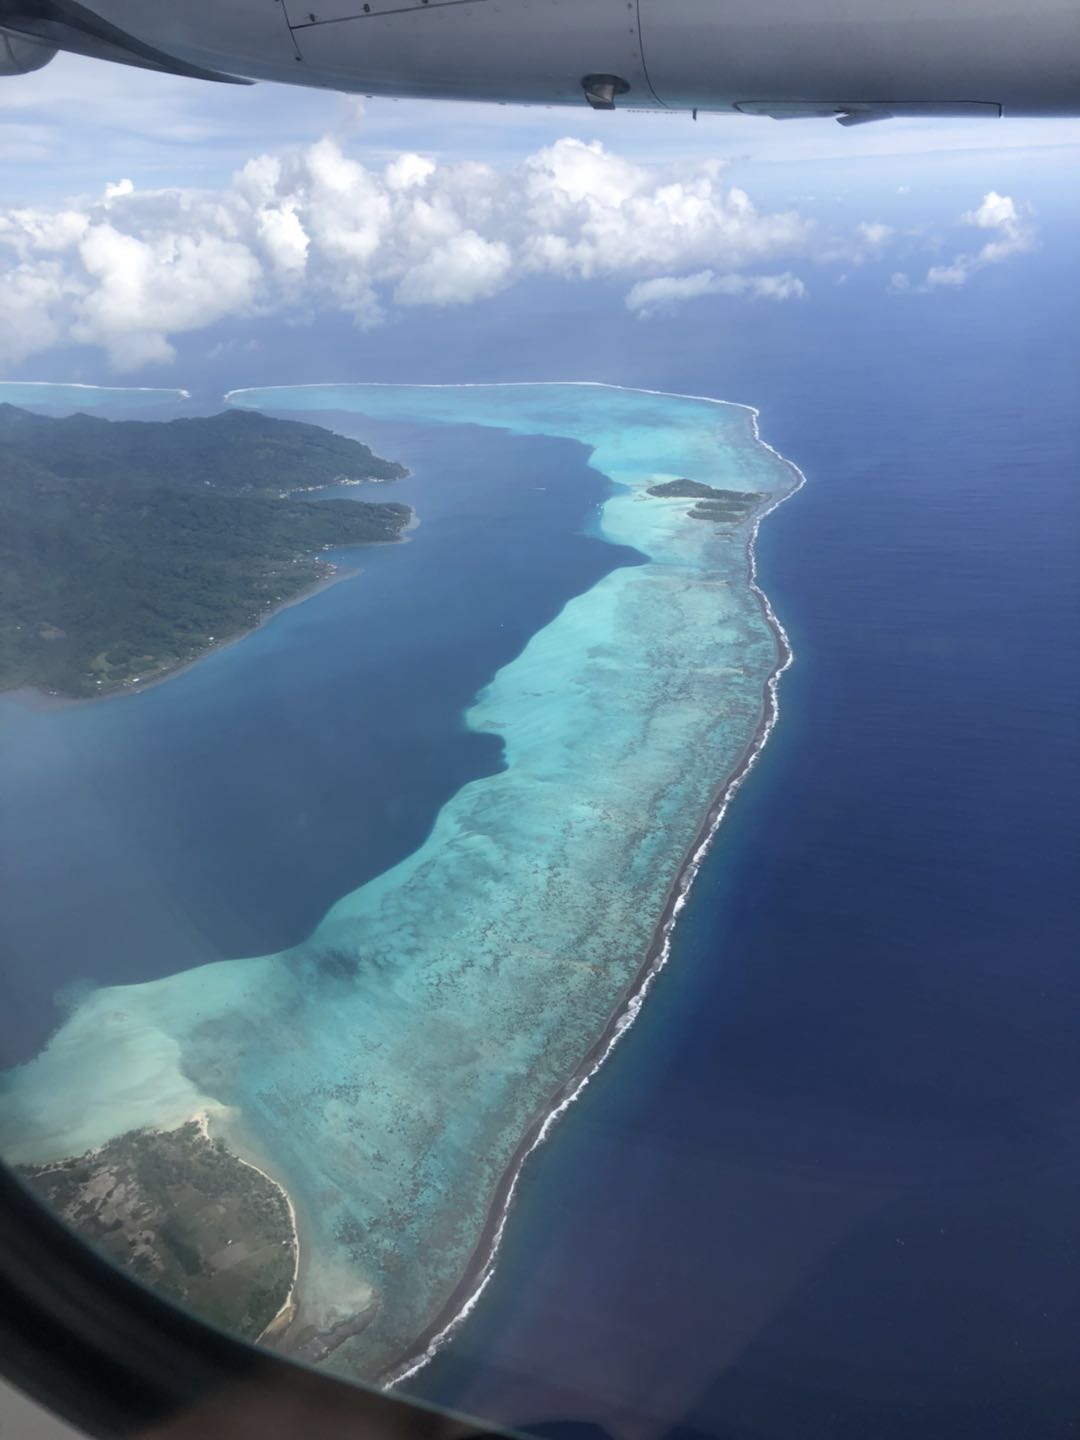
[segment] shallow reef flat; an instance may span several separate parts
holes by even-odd
[[[385,1377],[417,1355],[480,1281],[523,1138],[564,1096],[635,995],[678,880],[726,783],[742,769],[771,719],[771,686],[788,653],[752,576],[752,539],[761,516],[799,485],[799,472],[758,439],[754,414],[742,406],[598,386],[561,384],[464,387],[319,386],[235,392],[230,401],[272,412],[354,411],[385,420],[482,425],[575,439],[592,448],[594,465],[614,482],[597,520],[597,534],[640,551],[644,563],[615,570],[567,605],[477,697],[466,724],[503,738],[506,768],[465,786],[443,808],[427,841],[406,860],[336,903],[306,942],[282,954],[216,963],[143,985],[97,989],[86,997],[35,1060],[5,1076],[0,1096],[0,1152],[31,1164],[81,1154],[139,1126],[167,1127],[206,1111],[214,1134],[283,1184],[294,1202],[300,1243],[295,1319],[278,1342],[352,1376]],[[756,498],[738,522],[703,524],[691,517],[687,497],[649,495],[649,487],[685,478]]]

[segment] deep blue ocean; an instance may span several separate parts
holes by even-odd
[[[397,380],[590,378],[747,400],[762,407],[762,435],[803,466],[809,483],[764,525],[759,575],[796,648],[777,731],[726,821],[679,927],[672,960],[633,1031],[527,1168],[494,1281],[453,1342],[409,1387],[432,1401],[524,1426],[588,1420],[622,1436],[697,1434],[768,1440],[1050,1440],[1080,1433],[1080,931],[1075,894],[1080,858],[1080,497],[1079,320],[1070,253],[1064,243],[1029,268],[986,270],[965,291],[900,302],[862,280],[726,328],[719,303],[644,328],[597,288],[560,310],[529,291],[472,315],[469,345],[455,344],[452,316],[403,323],[372,342],[296,331],[225,384],[358,378]],[[372,443],[418,471],[393,497],[415,499],[424,522],[409,547],[357,553],[365,571],[141,700],[33,718],[39,740],[20,739],[23,808],[4,816],[5,939],[37,969],[3,1007],[11,1056],[31,1051],[51,1022],[47,996],[57,984],[164,973],[194,953],[262,953],[301,935],[331,900],[414,846],[446,794],[499,762],[497,742],[462,732],[460,707],[563,601],[614,563],[633,561],[580,534],[603,487],[572,446],[367,426]],[[370,615],[371,647],[341,654],[356,608]],[[88,763],[105,754],[116,768],[87,783]]]
[[[789,631],[798,660],[783,682],[780,723],[762,763],[733,806],[677,934],[673,958],[636,1028],[527,1171],[501,1263],[483,1302],[413,1389],[430,1400],[520,1424],[589,1419],[616,1433],[889,1440],[1010,1440],[1080,1435],[1080,906],[1080,422],[1076,292],[988,276],[990,292],[916,310],[833,300],[827,329],[769,313],[735,358],[685,323],[651,359],[660,385],[752,399],[763,406],[763,434],[806,468],[808,485],[765,523],[759,548],[761,580]]]

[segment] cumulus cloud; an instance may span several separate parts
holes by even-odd
[[[906,273],[893,274],[888,288],[894,293],[926,293],[936,290],[963,286],[979,270],[1035,248],[1037,237],[1035,225],[1022,214],[1012,198],[992,190],[987,192],[979,206],[962,214],[959,223],[980,230],[990,232],[991,236],[979,249],[958,252],[949,263],[932,266],[921,283],[914,283]]]
[[[425,184],[437,168],[435,162],[427,158],[411,153],[405,153],[386,166],[385,172],[386,182],[390,189],[396,191],[407,190]]]
[[[511,253],[506,243],[487,241],[471,229],[452,235],[432,248],[422,261],[412,266],[401,279],[395,291],[395,299],[402,305],[429,305],[444,306],[465,304],[494,295],[507,285],[512,263]]]
[[[77,248],[91,287],[81,302],[71,330],[73,340],[104,346],[119,369],[138,369],[147,362],[172,359],[173,350],[166,337],[171,332],[201,328],[227,315],[250,309],[260,271],[253,254],[241,243],[211,232],[189,234],[167,231],[144,239],[118,231],[110,222],[90,226]]]
[[[0,359],[9,364],[60,343],[100,346],[118,371],[169,361],[176,337],[234,317],[301,314],[328,307],[347,312],[361,328],[380,324],[391,307],[467,305],[492,297],[526,275],[556,276],[565,280],[624,279],[632,287],[627,302],[639,314],[706,293],[782,299],[803,294],[802,282],[788,270],[778,274],[742,273],[773,257],[806,251],[813,226],[794,211],[762,212],[742,189],[725,184],[719,163],[640,165],[594,142],[560,139],[506,172],[477,162],[445,163],[407,152],[376,168],[363,164],[329,136],[304,149],[253,157],[220,190],[139,190],[126,178],[104,187],[98,199],[67,207],[0,209],[0,280],[5,325],[0,330]]]
[[[718,275],[709,269],[681,277],[663,276],[636,283],[626,297],[626,307],[643,319],[698,298],[711,295],[744,296],[782,300],[805,297],[806,289],[804,283],[790,272],[768,275],[752,275],[732,273]]]
[[[978,228],[1002,231],[1015,231],[1020,224],[1020,219],[1014,202],[1011,197],[1001,195],[995,191],[989,191],[977,210],[965,212],[961,218],[964,223]]]
[[[9,254],[24,262],[31,262],[40,256],[69,249],[79,241],[91,222],[86,214],[72,210],[41,211],[30,209],[14,209],[6,212],[0,212],[0,243]]]
[[[867,262],[880,258],[886,248],[896,237],[895,228],[880,221],[865,221],[857,224],[851,231],[833,236],[819,246],[815,258],[825,263],[839,263],[860,266]]]
[[[762,215],[741,188],[722,186],[719,165],[710,162],[685,175],[664,175],[611,154],[601,144],[565,139],[531,157],[525,167],[526,213],[532,233],[523,254],[528,267],[587,278],[712,261],[740,265],[780,251],[800,248],[809,236],[810,223],[793,211]]]
[[[17,263],[4,273],[1,289],[3,325],[0,335],[0,355],[5,352],[17,360],[37,351],[51,348],[63,339],[71,305],[77,294],[62,264],[55,260],[43,259],[31,264]]]
[[[880,250],[892,237],[894,233],[893,227],[881,222],[862,222],[856,228],[856,232],[859,239],[868,250],[875,251]]]
[[[114,183],[110,183],[105,186],[104,195],[105,202],[131,194],[134,190],[134,184],[128,177]]]
[[[257,237],[271,266],[278,274],[296,277],[302,276],[305,270],[310,241],[295,207],[287,203],[282,205],[261,207],[257,212],[255,221]]]

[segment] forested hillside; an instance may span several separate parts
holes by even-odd
[[[407,505],[299,498],[289,493],[353,479],[394,479],[407,472],[362,445],[309,424],[273,420],[250,411],[165,422],[111,422],[84,415],[55,419],[0,405],[0,689],[27,685],[74,697],[97,695],[160,674],[255,625],[274,608],[334,573],[323,552],[328,547],[397,539],[413,513]]]

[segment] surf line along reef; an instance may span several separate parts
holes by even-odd
[[[709,835],[775,722],[777,678],[791,659],[785,636],[756,580],[753,545],[760,519],[801,484],[801,473],[758,438],[756,411],[723,402],[583,383],[444,387],[334,385],[234,391],[229,403],[274,412],[352,411],[379,419],[486,426],[579,440],[612,486],[597,518],[597,534],[641,552],[642,564],[616,569],[564,607],[478,695],[465,721],[504,740],[505,769],[467,784],[444,805],[426,842],[407,859],[337,902],[307,940],[286,953],[214,963],[144,984],[96,989],[84,998],[36,1059],[4,1076],[0,1095],[0,1154],[33,1167],[84,1154],[136,1128],[166,1131],[206,1114],[212,1135],[285,1188],[295,1212],[300,1258],[286,1323],[274,1326],[273,1343],[348,1376],[391,1380],[419,1362],[483,1285],[522,1160],[637,1011]]]

